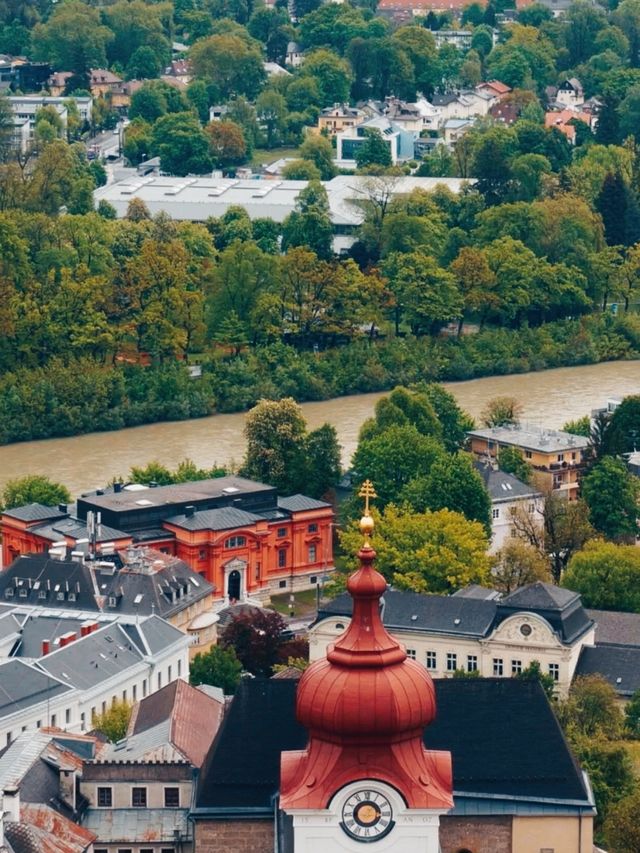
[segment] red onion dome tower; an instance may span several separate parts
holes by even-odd
[[[429,673],[422,665],[408,658],[404,647],[387,632],[380,617],[380,599],[386,589],[386,580],[372,565],[376,555],[368,540],[373,530],[373,520],[369,513],[368,498],[374,495],[372,485],[366,482],[362,493],[366,499],[365,513],[359,524],[366,540],[359,553],[360,567],[349,579],[347,587],[353,599],[352,619],[347,629],[328,650],[326,659],[316,661],[302,674],[297,693],[297,719],[310,731],[306,750],[282,754],[280,804],[283,809],[324,809],[335,792],[348,783],[365,778],[387,783],[400,792],[408,808],[448,810],[453,807],[450,753],[425,750],[423,742],[423,730],[436,717],[435,689]]]

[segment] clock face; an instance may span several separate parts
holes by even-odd
[[[373,842],[383,837],[392,829],[394,824],[391,804],[387,798],[379,792],[369,789],[363,789],[352,794],[345,803],[342,810],[342,819],[341,826],[347,835],[360,842]]]

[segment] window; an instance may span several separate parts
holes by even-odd
[[[43,589],[42,589],[38,591],[38,598],[41,599],[46,599],[47,591]]]
[[[144,679],[142,685],[142,690],[143,698],[146,697],[147,693],[147,681],[148,680]]]
[[[62,591],[61,591],[56,594],[57,601],[63,601],[65,598],[65,593]]]
[[[123,692],[122,696],[123,702],[125,702],[126,704],[127,698],[127,693],[126,688]]]
[[[207,556],[207,554],[206,549],[199,549],[199,559],[201,560],[205,560]]]
[[[316,584],[318,581],[318,577],[316,576],[311,576],[309,580],[310,584]]]
[[[475,655],[467,655],[467,672],[473,672],[478,671],[478,657]]]
[[[137,808],[146,808],[147,804],[147,791],[146,787],[133,787],[131,791],[131,801],[132,807]]]
[[[66,708],[65,713],[65,724],[67,725],[70,723],[71,719],[71,710]]]
[[[287,581],[285,580],[280,580],[278,585],[280,589],[282,589],[286,588],[287,584]]]
[[[500,516],[500,512],[499,508],[493,508],[492,511],[492,517],[494,520],[499,518]]]
[[[130,848],[118,848],[118,853],[132,853],[132,849]]]
[[[447,671],[452,672],[457,669],[457,653],[447,653],[446,660],[446,667]]]
[[[94,848],[94,853],[109,853],[107,849],[105,848]]]
[[[528,506],[528,510],[529,514],[533,514],[535,511],[535,505],[534,503],[530,503]]]
[[[11,743],[12,739],[12,733],[13,732],[9,731],[6,736],[6,742],[7,746]]]
[[[318,527],[317,523],[310,523],[307,528],[309,533],[315,533],[318,531]]]
[[[19,597],[26,598],[27,596],[28,591],[26,587],[21,587],[19,590]]]
[[[157,688],[158,690],[162,688],[162,674],[159,672],[158,671],[157,678]]]
[[[42,725],[42,721],[37,719],[36,726],[39,729]]]
[[[246,536],[234,536],[227,539],[224,544],[224,547],[229,549],[234,548],[242,547],[246,545]]]
[[[532,452],[528,450],[525,450],[525,458],[530,459],[532,458]]]
[[[287,559],[287,553],[286,549],[278,549],[278,568],[282,568],[286,567]]]
[[[511,672],[512,676],[519,675],[522,671],[522,660],[511,660]]]
[[[557,460],[558,462],[562,462],[564,459],[564,455],[563,453],[559,453],[557,456]]]
[[[279,538],[283,538],[285,537],[287,533],[287,529],[285,528],[278,528],[277,531],[277,537]]]
[[[51,716],[51,720],[50,724],[53,728],[54,727],[57,725],[57,716],[56,714],[52,714]]]
[[[309,545],[308,552],[308,562],[312,563],[316,562],[317,556],[316,557],[317,552],[316,545],[311,544],[313,545]]]
[[[112,787],[97,787],[97,807],[108,808],[112,807],[113,800],[112,791]]]
[[[168,682],[171,682],[172,678],[172,667],[170,664],[168,667],[168,672],[167,676]]]
[[[115,607],[117,606],[117,602],[116,597],[113,596],[109,596],[108,601],[108,606],[111,607]]]
[[[503,659],[493,658],[493,676],[503,676]]]
[[[86,727],[86,721],[85,712],[81,712],[80,717],[81,727],[81,731],[84,731]]]
[[[576,459],[576,453],[574,452],[572,452],[571,457],[572,461],[575,461]]]
[[[416,650],[414,649],[409,649],[409,647],[406,651],[407,655],[410,659],[415,660],[416,658]]]
[[[132,700],[135,702],[137,699],[137,685],[134,684],[132,687]]]
[[[179,787],[164,787],[164,804],[165,808],[179,808],[180,804]]]
[[[437,656],[435,651],[426,651],[426,668],[428,669],[435,670],[437,667]]]
[[[555,682],[559,681],[559,664],[555,663],[550,663],[548,666],[548,670],[549,674]]]
[[[177,670],[178,678],[180,678],[182,674],[182,661],[180,658],[177,663]]]

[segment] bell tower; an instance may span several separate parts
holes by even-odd
[[[387,583],[373,565],[376,554],[369,541],[374,525],[369,510],[369,499],[376,496],[368,480],[359,494],[365,499],[365,510],[360,525],[365,541],[359,553],[360,567],[349,579],[347,587],[353,599],[353,617],[347,629],[328,650],[326,659],[317,661],[304,672],[297,691],[297,718],[310,731],[306,750],[281,754],[280,808],[293,817],[294,853],[427,853],[439,853],[439,816],[453,807],[450,753],[425,750],[423,739],[424,728],[436,717],[435,687],[426,669],[407,657],[405,649],[385,630],[380,617],[380,601]]]

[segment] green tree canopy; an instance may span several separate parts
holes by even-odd
[[[242,669],[242,664],[238,658],[233,646],[224,647],[220,645],[215,645],[209,651],[196,654],[190,665],[189,674],[189,681],[194,687],[203,684],[208,684],[221,688],[226,695],[232,695],[237,687]]]
[[[72,500],[68,490],[64,485],[54,482],[44,475],[28,475],[21,478],[9,480],[2,491],[2,508],[10,509],[32,503],[38,503],[48,506],[55,506],[59,503],[68,503]]]
[[[585,606],[600,609],[640,612],[640,550],[633,545],[619,545],[598,540],[587,543],[583,550],[575,554],[570,561],[562,581],[562,585],[581,594]]]
[[[590,520],[595,529],[611,539],[618,541],[634,541],[638,533],[638,519],[640,515],[640,481],[630,473],[622,460],[611,457],[603,457],[582,480],[581,494],[588,507]]]

